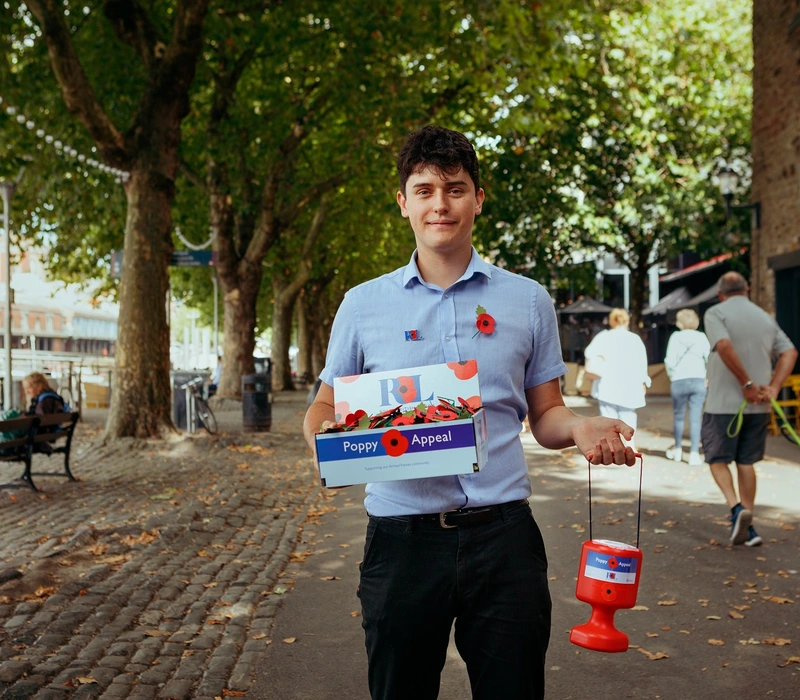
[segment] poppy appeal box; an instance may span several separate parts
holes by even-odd
[[[331,487],[374,482],[469,474],[479,471],[486,463],[488,456],[487,429],[485,411],[481,409],[477,362],[471,360],[384,372],[377,372],[334,379],[335,419],[339,427],[338,431],[316,434],[316,451],[322,486]]]

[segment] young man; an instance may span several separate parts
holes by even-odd
[[[771,408],[770,399],[776,398],[786,377],[790,374],[797,360],[798,354],[792,343],[770,315],[748,299],[748,283],[739,272],[727,272],[720,278],[718,292],[720,303],[705,311],[704,326],[712,350],[707,367],[708,391],[701,432],[705,459],[717,484],[731,509],[731,544],[762,545],[762,539],[752,525],[756,487],[754,463],[763,459]],[[742,427],[730,438],[728,428],[744,401]],[[736,462],[739,492],[737,496],[729,466],[730,462]],[[773,358],[778,358],[773,370]]]
[[[471,246],[474,218],[481,212],[485,195],[480,186],[478,162],[473,147],[461,133],[429,125],[410,135],[397,157],[401,188],[396,197],[403,216],[409,219],[418,246],[407,266],[349,290],[336,316],[320,389],[305,418],[305,436],[313,450],[315,433],[334,417],[333,379],[338,376],[476,359],[489,433],[489,462],[478,474],[367,484],[365,505],[369,516],[359,591],[369,666],[369,682],[372,699],[436,699],[453,620],[457,647],[467,666],[474,698],[532,699],[544,697],[544,659],[549,640],[551,607],[544,542],[527,502],[531,487],[519,434],[526,414],[538,443],[553,450],[575,445],[595,463],[634,465],[634,453],[621,442],[632,437],[634,430],[618,419],[578,417],[564,405],[558,380],[564,371],[553,303],[538,283],[485,263]],[[476,332],[476,308],[481,305],[496,323],[492,332]]]

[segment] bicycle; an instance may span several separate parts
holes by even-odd
[[[197,377],[178,387],[186,391],[186,397],[187,429],[189,433],[195,433],[198,421],[208,433],[214,435],[218,429],[216,418],[213,412],[198,389],[198,385],[202,385],[204,381],[204,377]]]

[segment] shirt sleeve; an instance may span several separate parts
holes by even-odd
[[[354,295],[351,291],[346,294],[338,310],[333,323],[327,353],[325,367],[320,374],[321,380],[332,387],[334,378],[363,373],[363,354],[358,327],[358,311]]]
[[[794,349],[794,345],[783,330],[778,327],[773,344],[773,353],[776,357],[788,350]]]
[[[667,375],[671,379],[675,367],[677,342],[675,338],[676,334],[674,332],[670,337],[668,342],[666,354],[664,362]]]
[[[532,352],[525,369],[525,390],[540,385],[566,374],[567,368],[563,361],[558,329],[558,324],[555,309],[549,295],[545,293],[544,288],[537,284],[534,288],[532,303],[533,327],[533,343]]]

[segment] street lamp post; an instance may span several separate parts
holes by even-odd
[[[3,200],[4,218],[4,251],[5,255],[4,268],[6,283],[5,310],[4,345],[5,355],[5,368],[6,372],[3,384],[3,407],[7,410],[11,408],[13,383],[11,359],[12,332],[11,325],[11,309],[12,301],[10,251],[10,215],[11,201],[24,173],[23,165],[14,181],[0,180],[0,194]]]
[[[717,173],[717,177],[721,193],[725,201],[725,209],[726,219],[730,218],[733,210],[743,210],[748,209],[752,211],[752,220],[754,229],[759,229],[761,225],[761,211],[760,202],[744,204],[733,204],[733,197],[738,187],[739,175],[732,169],[726,166],[720,169]]]

